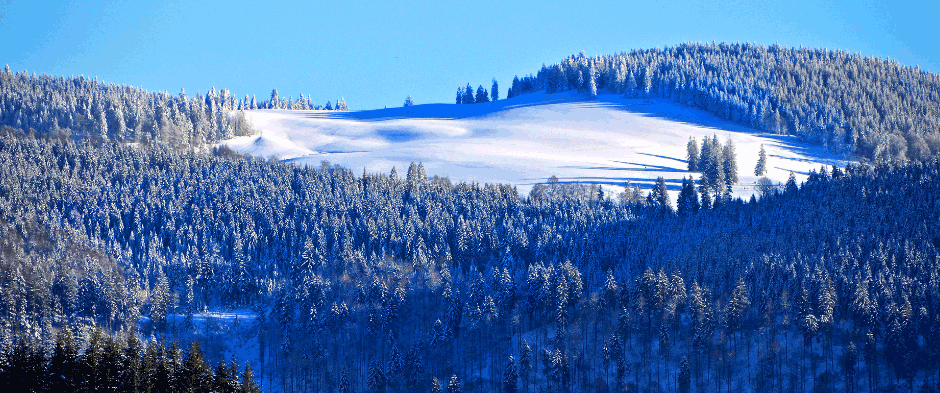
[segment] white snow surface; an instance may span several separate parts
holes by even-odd
[[[740,181],[733,191],[736,196],[747,198],[754,193],[754,170],[760,146],[764,144],[768,157],[767,176],[775,182],[784,183],[792,170],[799,182],[805,180],[810,170],[833,165],[843,166],[846,159],[828,153],[821,147],[802,143],[795,137],[764,133],[720,119],[706,112],[659,99],[628,99],[613,95],[603,95],[590,100],[579,94],[569,93],[551,94],[536,93],[494,102],[467,105],[430,104],[407,107],[345,112],[270,110],[246,111],[246,115],[260,135],[233,138],[220,142],[239,152],[265,158],[273,157],[296,164],[318,166],[325,161],[352,169],[388,173],[394,166],[403,177],[410,162],[422,162],[429,176],[447,176],[453,181],[515,184],[521,194],[554,175],[562,182],[598,183],[608,190],[619,192],[626,181],[645,189],[650,189],[658,176],[664,177],[674,200],[685,175],[699,179],[699,174],[687,172],[686,147],[690,136],[699,141],[716,134],[723,145],[729,137],[735,144]]]

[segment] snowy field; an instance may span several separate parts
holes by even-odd
[[[719,119],[706,112],[681,106],[667,100],[627,99],[612,95],[603,95],[594,100],[586,100],[582,95],[534,93],[511,99],[473,105],[432,104],[375,110],[340,112],[271,110],[247,111],[247,116],[261,135],[230,139],[222,142],[234,150],[265,158],[273,157],[296,164],[318,166],[324,161],[345,166],[358,173],[363,170],[388,173],[394,166],[403,177],[410,162],[423,162],[429,176],[447,176],[453,181],[515,184],[520,193],[527,194],[533,185],[555,175],[563,182],[601,183],[609,191],[619,192],[626,181],[648,190],[658,176],[665,177],[674,201],[683,177],[693,174],[687,171],[686,146],[689,136],[699,140],[717,134],[723,145],[729,137],[736,146],[740,183],[734,189],[734,195],[747,198],[754,193],[754,170],[760,145],[764,145],[768,155],[768,177],[777,182],[784,183],[792,170],[801,182],[811,170],[821,166],[844,165],[842,158],[827,153],[820,147],[804,144],[794,137],[766,134]]]

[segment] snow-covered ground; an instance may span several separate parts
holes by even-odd
[[[432,104],[375,110],[342,112],[263,110],[245,112],[260,135],[235,138],[221,142],[234,150],[265,158],[274,157],[298,164],[319,166],[322,161],[343,165],[355,171],[388,172],[395,166],[402,177],[411,162],[423,162],[428,175],[448,176],[453,181],[516,184],[521,193],[528,193],[532,186],[554,175],[562,181],[597,183],[616,193],[626,181],[648,190],[659,175],[665,178],[674,199],[684,176],[693,175],[687,171],[686,146],[689,136],[699,140],[717,134],[721,142],[732,139],[736,148],[740,180],[734,191],[736,196],[747,198],[754,192],[754,170],[760,145],[764,145],[768,155],[768,177],[783,184],[792,170],[801,182],[810,170],[825,165],[843,165],[843,160],[824,151],[821,147],[804,144],[794,137],[766,134],[719,119],[704,111],[684,107],[667,100],[626,99],[615,95],[603,95],[591,101],[578,94],[555,94],[536,93],[500,101],[470,105]]]

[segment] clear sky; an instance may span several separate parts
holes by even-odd
[[[98,76],[99,80],[176,93],[184,87],[189,95],[225,86],[240,97],[246,94],[267,98],[274,87],[284,96],[310,95],[321,104],[344,96],[351,110],[400,106],[409,93],[417,103],[452,102],[457,87],[469,83],[488,87],[494,76],[500,83],[503,96],[513,76],[536,72],[540,66],[581,51],[592,56],[636,49],[669,46],[684,42],[746,42],[843,49],[871,56],[887,57],[934,72],[940,71],[939,2],[871,1],[676,1],[664,5],[657,1],[556,1],[522,2],[478,0],[470,2],[424,1],[195,1],[84,1],[0,0],[0,64],[8,64],[15,70],[50,74]]]

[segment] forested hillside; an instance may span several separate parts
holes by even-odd
[[[940,153],[940,76],[888,60],[862,56],[843,51],[744,44],[710,44],[688,43],[672,47],[633,51],[600,57],[572,56],[556,64],[545,66],[536,74],[514,79],[508,97],[536,91],[557,92],[576,89],[590,96],[600,93],[625,94],[632,97],[661,97],[708,111],[720,117],[757,129],[800,136],[808,141],[827,146],[831,151],[849,153],[875,162],[931,159]]]
[[[179,146],[196,146],[254,132],[241,111],[259,109],[334,110],[330,101],[323,106],[313,104],[309,96],[300,95],[298,99],[280,97],[275,88],[268,100],[259,101],[252,97],[237,98],[227,88],[217,91],[214,87],[205,95],[187,96],[183,90],[175,96],[164,92],[150,92],[139,88],[100,82],[96,78],[78,77],[64,77],[30,74],[26,72],[13,73],[8,66],[0,74],[0,125],[43,135],[67,135],[73,137],[128,142],[158,143]],[[336,102],[335,111],[347,109],[345,101],[341,99]]]
[[[307,168],[243,157],[221,148],[210,154],[85,140],[37,138],[9,129],[0,138],[0,305],[4,353],[0,376],[15,372],[17,342],[52,351],[57,333],[66,328],[80,337],[94,324],[112,332],[139,329],[143,336],[170,334],[167,316],[211,308],[239,307],[254,309],[260,363],[252,365],[259,377],[277,381],[277,389],[295,391],[615,391],[624,390],[733,391],[747,386],[774,391],[910,389],[936,387],[940,373],[939,249],[940,245],[940,163],[935,161],[902,165],[819,170],[802,187],[794,182],[755,201],[720,200],[710,209],[684,209],[680,215],[659,204],[623,203],[584,185],[551,183],[522,198],[511,186],[467,184],[427,176],[418,164],[401,174],[354,173],[337,166]]]

